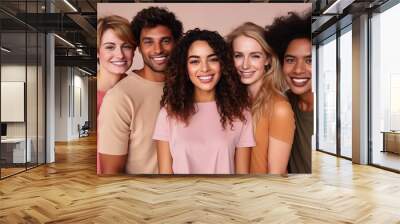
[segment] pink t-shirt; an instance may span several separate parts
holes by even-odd
[[[215,101],[196,104],[196,113],[191,117],[187,126],[185,124],[167,116],[166,108],[162,108],[159,114],[154,132],[153,139],[157,140],[168,141],[173,161],[173,170],[174,174],[234,174],[235,170],[235,151],[236,147],[251,147],[255,146],[255,141],[253,135],[252,120],[250,112],[245,112],[245,117],[247,121],[245,123],[239,120],[233,122],[233,128],[228,124],[224,130],[220,122],[220,116],[217,110],[217,106]]]

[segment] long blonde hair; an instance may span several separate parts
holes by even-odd
[[[276,54],[266,41],[265,38],[265,30],[261,27],[255,24],[250,22],[246,22],[235,29],[225,38],[233,51],[233,42],[237,37],[241,36],[245,36],[253,39],[257,41],[264,51],[270,63],[264,74],[261,87],[259,91],[255,97],[252,102],[252,113],[254,124],[256,124],[260,117],[266,114],[270,114],[272,108],[274,104],[274,95],[280,95],[285,97],[284,92],[287,88],[286,83],[283,76],[280,63]]]

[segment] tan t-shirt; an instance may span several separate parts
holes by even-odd
[[[155,82],[147,80],[134,73],[133,72],[119,82],[111,89],[107,93],[103,100],[98,119],[99,121],[99,132],[98,147],[99,153],[111,155],[128,155],[126,166],[126,173],[131,174],[153,174],[158,173],[157,157],[155,144],[152,139],[153,132],[158,114],[160,110],[160,101],[162,97],[164,82]]]
[[[268,154],[269,138],[271,137],[286,143],[292,144],[294,134],[295,130],[295,123],[294,114],[290,104],[286,98],[282,96],[278,95],[274,95],[274,106],[272,110],[271,110],[263,116],[260,117],[256,124],[255,132],[256,146],[252,148],[251,152],[250,173],[264,173],[264,174],[268,172]]]

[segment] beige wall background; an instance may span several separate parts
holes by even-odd
[[[166,7],[177,16],[178,19],[183,22],[184,31],[195,28],[207,29],[219,32],[222,36],[226,35],[236,27],[245,22],[252,22],[264,27],[272,23],[275,17],[283,16],[292,11],[302,13],[306,11],[310,11],[312,6],[311,3],[206,3],[121,3],[97,3],[98,18],[111,15],[119,15],[126,18],[130,21],[142,9],[152,6]],[[143,64],[140,53],[136,50],[132,69],[137,69],[142,68]]]

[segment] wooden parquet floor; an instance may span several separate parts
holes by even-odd
[[[400,175],[368,166],[352,165],[351,162],[318,152],[313,153],[313,175],[292,175],[288,177],[274,176],[238,176],[234,177],[222,176],[217,177],[205,176],[178,177],[158,176],[126,176],[98,177],[95,173],[95,137],[82,138],[82,140],[56,146],[56,163],[42,166],[0,181],[0,223],[211,223],[381,223],[400,223]]]

